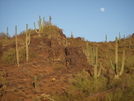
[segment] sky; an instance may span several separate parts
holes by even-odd
[[[121,37],[131,35],[134,31],[134,0],[0,0],[0,32],[5,32],[6,34],[6,28],[8,27],[10,37],[11,35],[12,37],[15,33],[15,27],[17,24],[18,28],[18,34],[26,29],[26,24],[28,24],[30,29],[34,29],[34,24],[33,26],[34,21],[38,26],[38,20],[39,16],[44,17],[47,21],[49,20],[49,16],[52,16],[52,24],[57,26],[62,29],[63,29],[63,33],[68,37],[72,36],[71,35],[71,31],[75,38],[76,37],[83,37],[87,40],[89,41],[100,42],[105,41],[105,35],[107,35],[108,39],[108,41],[114,41],[116,36],[117,38],[120,31],[120,33]]]

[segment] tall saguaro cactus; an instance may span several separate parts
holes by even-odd
[[[131,48],[132,42],[131,36],[130,35],[129,42],[129,50]]]
[[[30,60],[29,59],[29,47],[28,47],[30,44],[30,33],[28,31],[28,24],[26,24],[26,61]]]
[[[18,46],[17,33],[17,26],[15,26],[15,37],[16,49],[16,54],[17,64],[19,67],[19,50]]]
[[[90,56],[90,52],[91,52],[90,49],[89,44],[88,46],[88,41],[86,41],[86,47],[83,48],[83,52],[85,53],[87,59],[89,60]],[[93,53],[91,53],[91,54],[92,54]]]
[[[9,35],[8,34],[8,26],[6,29],[6,43]]]
[[[100,76],[101,72],[101,66],[102,68],[101,64],[101,62],[99,66],[98,64],[98,47],[95,47],[93,43],[93,47],[90,48],[88,45],[88,41],[86,41],[86,48],[83,49],[83,51],[85,54],[88,60],[89,58],[92,65],[94,68],[94,76],[93,74],[94,79],[96,79]],[[98,69],[98,65],[99,67],[99,71]]]
[[[123,73],[124,69],[125,55],[125,50],[123,50],[122,61],[121,71],[119,73],[118,70],[118,38],[116,37],[115,51],[115,62],[113,66],[112,61],[111,62],[112,67],[115,73],[115,79],[118,79],[120,75],[121,76]]]
[[[52,22],[52,17],[50,15],[49,17],[49,22],[50,26],[52,23],[51,20]]]
[[[45,25],[45,17],[43,17],[43,25]]]
[[[119,31],[119,42],[121,40],[121,36]]]
[[[116,40],[115,51],[115,75],[117,75],[118,71],[118,38],[116,36]]]
[[[98,68],[98,47],[95,48],[94,61],[94,65],[93,63],[94,67],[94,77],[95,79],[100,76],[101,72],[101,63],[100,65],[99,72],[98,70],[97,66]]]
[[[40,30],[37,31],[35,21],[34,24],[34,28],[36,32],[37,33],[38,33],[39,38],[41,35]]]
[[[39,30],[37,32],[36,28],[36,25],[34,21],[34,28],[36,32],[37,34],[38,32],[39,38],[41,35],[42,31],[45,21],[44,22],[45,18],[43,18],[43,22],[41,16],[39,16],[38,24]]]
[[[41,16],[39,16],[38,24],[39,30],[36,29],[36,25],[34,21],[34,28],[36,32],[37,34],[38,32],[39,38],[43,32],[43,28],[46,24],[47,25],[51,26],[52,24],[52,18],[53,17],[49,16],[49,21],[45,21],[45,17],[41,18]]]
[[[107,42],[107,35],[105,35],[105,42]]]

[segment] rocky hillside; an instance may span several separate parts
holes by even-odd
[[[114,79],[114,75],[117,75],[115,70],[112,69],[111,60],[114,65],[115,57],[115,49],[116,41],[110,42],[94,42],[86,41],[80,37],[75,38],[73,37],[68,38],[63,34],[62,30],[56,26],[52,25],[46,25],[37,30],[29,29],[20,33],[17,37],[13,36],[12,38],[8,37],[7,39],[1,37],[0,42],[0,97],[1,101],[90,101],[116,101],[115,98],[118,97],[118,101],[120,101],[124,93],[130,92],[128,100],[132,98],[131,94],[134,94],[134,86],[133,91],[129,90],[133,85],[129,84],[130,82],[126,82],[125,80],[134,78],[134,67],[134,33],[126,38],[118,39],[118,66],[121,67],[122,63],[123,50],[125,50],[124,72],[121,74],[118,79]],[[96,70],[98,75],[100,71],[100,74],[95,77]],[[97,70],[94,69],[97,65]],[[120,92],[123,92],[119,97]],[[18,54],[18,60],[17,60],[17,52]],[[121,89],[119,92],[117,88]],[[113,94],[117,92],[116,96]],[[27,38],[29,39],[27,44]],[[26,52],[28,48],[28,53]],[[119,67],[119,72],[121,69]],[[123,91],[121,87],[123,87]],[[18,49],[18,51],[15,50]]]

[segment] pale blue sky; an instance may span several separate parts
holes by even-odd
[[[38,22],[38,17],[39,15],[46,18],[46,20],[48,20],[50,14],[52,17],[52,23],[57,26],[64,30],[64,34],[68,37],[70,37],[72,31],[75,38],[76,37],[84,37],[90,41],[103,41],[105,40],[105,36],[107,33],[108,37],[108,41],[113,41],[120,31],[122,38],[124,34],[125,36],[130,35],[134,32],[134,0],[0,0],[0,32],[6,32],[6,27],[9,27],[9,32],[10,36],[13,36],[15,31],[14,29],[16,24],[18,27],[18,33],[19,33],[24,30],[25,30],[25,25],[29,23],[29,28],[34,28],[33,22]],[[101,6],[102,7],[106,10],[104,12],[100,11]]]

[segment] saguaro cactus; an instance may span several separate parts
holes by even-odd
[[[116,40],[115,51],[115,73],[117,76],[118,70],[118,38],[116,36]]]
[[[107,42],[107,35],[105,35],[105,42]]]
[[[131,37],[130,35],[129,42],[129,50],[131,48],[132,42]]]
[[[95,79],[100,76],[101,72],[101,63],[100,65],[99,72],[98,70],[97,66],[98,68],[98,47],[96,47],[95,49],[94,60],[94,64],[93,62],[94,68],[94,77]]]
[[[34,87],[36,90],[37,86],[37,76],[35,74],[34,79]]]
[[[99,77],[101,73],[101,67],[102,67],[100,62],[100,65],[98,65],[98,51],[98,47],[95,47],[93,43],[93,47],[90,48],[88,45],[88,41],[86,41],[86,48],[83,49],[83,51],[85,54],[88,60],[89,58],[92,65],[94,68],[94,77],[95,79]],[[98,71],[98,66],[100,67]]]
[[[16,54],[17,64],[19,67],[19,50],[18,46],[17,33],[17,26],[15,26],[15,37],[16,49]]]
[[[71,38],[74,38],[73,32],[71,32]]]
[[[119,34],[119,43],[121,39],[120,31]]]
[[[52,23],[51,20],[52,22],[52,17],[50,15],[49,17],[49,22],[50,26]]]
[[[46,24],[45,17],[43,17],[43,25],[45,25]]]
[[[65,41],[63,44],[65,47],[68,46],[68,42],[66,38]]]
[[[6,42],[7,44],[8,35],[9,37],[8,30],[8,26],[6,29]]]
[[[120,78],[118,77],[121,76],[124,70],[124,66],[125,58],[125,50],[123,50],[122,63],[121,70],[122,71],[118,72],[118,38],[116,37],[115,51],[115,62],[113,66],[112,61],[111,62],[112,67],[115,73],[115,79],[116,79]]]
[[[37,32],[36,28],[36,25],[34,21],[34,28],[36,32],[37,34],[38,32],[39,37],[40,37],[42,32],[45,21],[44,22],[45,18],[43,18],[43,22],[41,16],[39,16],[39,19],[38,24],[39,30]]]
[[[28,24],[26,24],[26,60],[27,62],[29,60],[28,56],[29,58],[29,51],[28,47],[30,44],[30,33],[28,31]]]
[[[87,59],[90,59],[90,52],[91,52],[90,49],[89,44],[88,46],[88,41],[86,41],[86,47],[83,48],[83,52],[85,53]],[[93,53],[91,53],[91,54],[92,54]]]
[[[123,50],[122,61],[122,65],[121,70],[119,74],[120,77],[122,74],[123,74],[125,61],[125,50]]]

